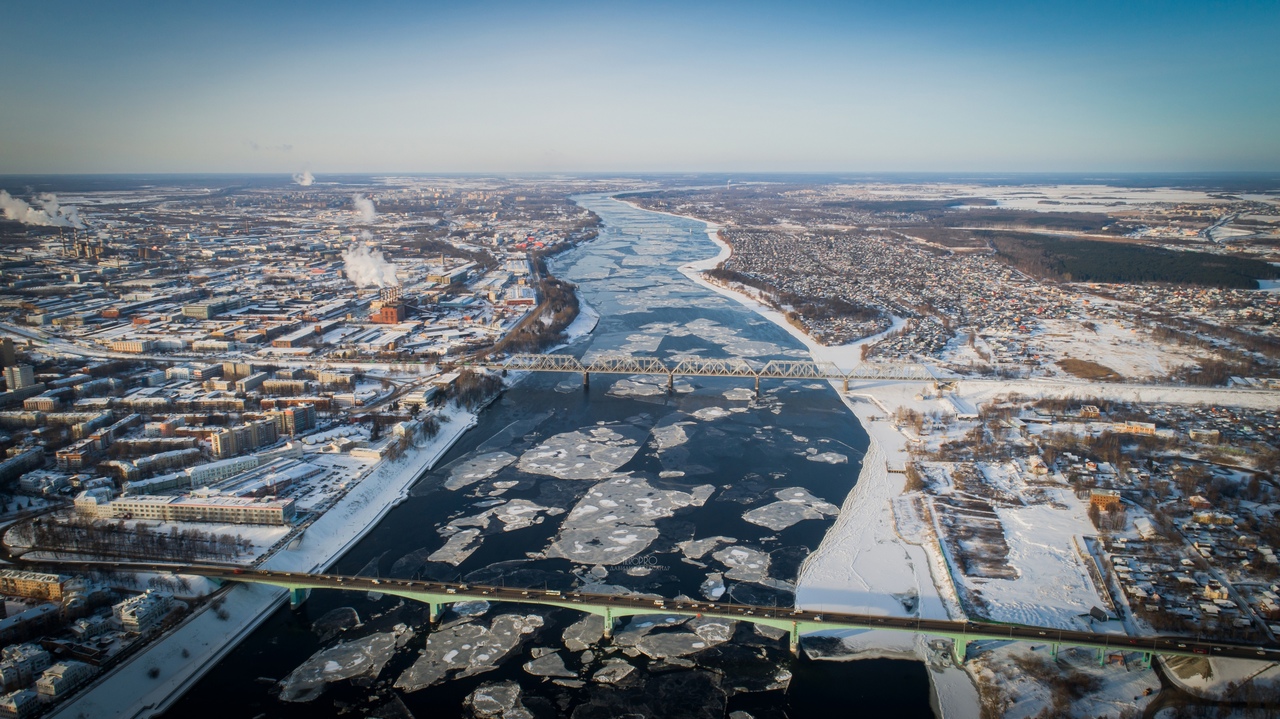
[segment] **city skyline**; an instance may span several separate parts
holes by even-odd
[[[890,9],[867,4],[598,6],[568,3],[535,8],[507,2],[467,8],[386,3],[356,8],[330,3],[252,8],[240,2],[184,8],[114,7],[10,8],[13,33],[0,54],[13,79],[0,115],[0,174],[103,172],[753,172],[1273,171],[1280,167],[1280,140],[1271,129],[1280,96],[1270,78],[1280,66],[1280,52],[1268,40],[1280,24],[1280,11],[1265,3],[1232,2],[1209,7],[1193,3],[1118,8],[1092,3],[1040,7],[915,3]]]

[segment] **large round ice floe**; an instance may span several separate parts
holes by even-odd
[[[562,526],[558,537],[547,551],[547,556],[567,559],[584,564],[616,565],[622,563],[644,551],[660,534],[653,524],[656,520],[672,516],[677,510],[687,506],[702,506],[713,492],[715,487],[703,484],[687,492],[654,488],[643,478],[622,476],[594,485],[571,511]]]
[[[821,519],[826,516],[835,516],[839,511],[838,507],[815,497],[800,486],[778,490],[773,494],[780,500],[752,510],[742,515],[745,521],[779,531],[807,519]]]
[[[599,426],[585,430],[579,430],[555,435],[522,455],[517,465],[520,470],[529,473],[547,475],[563,479],[579,479],[600,480],[610,475],[633,458],[641,446],[638,440],[627,436],[616,430],[633,428]]]

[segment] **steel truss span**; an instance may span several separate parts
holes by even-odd
[[[670,364],[653,357],[613,354],[598,354],[579,359],[571,355],[551,354],[514,354],[502,360],[472,363],[468,366],[504,371],[563,372],[590,374],[637,374],[704,377],[732,377],[758,379],[803,379],[847,382],[853,380],[934,381],[940,378],[924,364],[904,363],[863,363],[848,373],[831,364],[799,360],[775,360],[757,365],[742,359],[713,359],[691,358]]]

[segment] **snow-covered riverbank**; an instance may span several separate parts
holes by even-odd
[[[52,716],[110,718],[158,716],[269,616],[288,594],[285,590],[264,585],[239,584],[224,595],[221,616],[207,605],[134,657],[112,670],[61,708]],[[263,568],[281,571],[322,571],[365,536],[408,492],[419,477],[433,466],[476,421],[474,413],[451,408],[437,435],[421,447],[407,452],[398,461],[381,463],[308,528],[294,548],[280,551],[264,562]]]
[[[813,609],[946,619],[962,615],[939,553],[904,541],[897,531],[893,500],[903,493],[906,475],[888,471],[906,465],[906,438],[888,421],[886,405],[875,396],[875,388],[865,388],[861,397],[842,396],[842,400],[868,433],[870,441],[857,482],[844,503],[833,527],[802,567],[796,590],[796,606]],[[719,265],[731,255],[731,247],[718,237],[719,225],[707,223],[706,237],[721,249],[715,256],[681,266],[681,272],[693,282],[737,302],[781,328],[805,346],[815,362],[829,362],[848,372],[861,362],[862,345],[879,340],[880,334],[838,347],[821,345],[787,320],[784,315],[755,296],[709,281],[702,273]],[[932,664],[930,674],[936,704],[942,716],[950,719],[978,717],[978,692],[965,670]],[[910,634],[881,631],[828,632],[842,636],[856,658],[907,657],[929,662],[929,652],[924,638]],[[895,317],[889,333],[902,326],[902,320]]]

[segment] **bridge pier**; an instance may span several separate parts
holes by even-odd
[[[963,666],[966,662],[969,643],[969,639],[954,639],[952,648],[953,652],[953,658],[957,667]]]
[[[1051,657],[1056,661],[1058,657],[1059,648],[1059,644],[1054,643],[1050,645],[1051,651]]]
[[[755,379],[755,394],[758,399],[760,392],[760,378],[757,374],[754,379]]]
[[[429,608],[430,612],[429,617],[431,624],[439,624],[446,606],[445,603],[439,602],[429,602]]]
[[[603,618],[603,638],[611,640],[613,637],[614,620],[611,607],[606,606]]]
[[[290,589],[289,600],[290,598],[290,608],[295,610],[301,607],[302,605],[309,596],[310,590],[306,588],[297,588],[295,589]]]
[[[589,389],[590,383],[590,378],[589,372],[583,371],[583,386],[584,390]]]
[[[1142,655],[1141,664],[1142,668],[1146,669],[1150,669],[1152,664],[1153,658],[1152,652],[1143,652]]]
[[[798,657],[800,654],[800,638],[797,621],[792,623],[789,633],[789,645],[792,655]]]
[[[674,373],[668,373],[667,392],[669,395],[674,393]]]
[[[848,377],[843,377],[843,392],[848,393],[849,391],[849,382]]]

